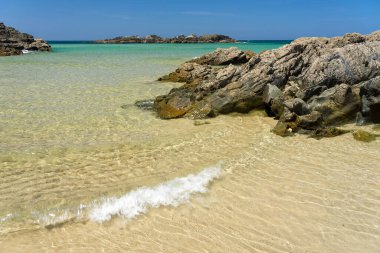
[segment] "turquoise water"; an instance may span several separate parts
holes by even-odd
[[[125,104],[132,104],[139,99],[151,98],[169,91],[174,85],[170,83],[161,83],[154,81],[160,76],[173,70],[184,61],[211,51],[219,47],[226,47],[236,46],[245,50],[252,50],[256,52],[281,46],[286,42],[256,42],[252,43],[224,44],[148,44],[105,45],[89,44],[53,44],[53,53],[39,53],[20,56],[0,58],[0,103],[2,104],[0,126],[2,130],[0,134],[1,140],[0,149],[3,153],[24,151],[33,147],[40,149],[42,144],[64,146],[67,141],[69,146],[78,141],[78,136],[88,136],[87,132],[91,129],[96,136],[104,128],[114,127],[113,122],[118,118],[114,116],[122,111],[119,107]],[[77,134],[69,136],[57,126],[67,125],[84,126],[76,129]],[[115,125],[123,124],[123,119]],[[111,122],[109,126],[103,122]],[[98,124],[104,124],[102,129]],[[43,132],[43,136],[38,135]]]
[[[81,203],[87,203],[105,196],[122,194],[135,185],[145,184],[139,177],[152,178],[157,182],[164,181],[159,176],[183,167],[176,164],[176,160],[165,154],[163,147],[173,145],[178,142],[179,138],[192,139],[196,131],[191,122],[184,121],[181,126],[176,125],[179,121],[164,121],[159,119],[152,113],[135,109],[133,104],[136,100],[151,98],[166,93],[178,84],[156,82],[157,78],[173,70],[184,61],[211,51],[219,47],[227,48],[233,46],[257,52],[282,46],[284,42],[249,42],[234,44],[132,44],[120,45],[52,43],[53,53],[33,53],[21,56],[4,57],[0,59],[0,232],[13,231],[16,225],[21,228],[46,220],[46,213],[55,213],[53,217],[60,217],[58,221],[70,218]],[[190,159],[187,168],[195,169],[208,164],[213,158],[199,158],[195,146],[186,159]],[[159,165],[161,158],[167,166]],[[131,105],[123,110],[122,105]]]

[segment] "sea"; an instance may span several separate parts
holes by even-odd
[[[355,141],[351,134],[318,140],[301,135],[284,138],[270,132],[277,122],[259,110],[244,114],[235,113],[197,121],[186,119],[162,120],[153,112],[136,108],[134,104],[137,100],[150,99],[168,92],[182,84],[158,82],[157,78],[174,70],[183,62],[221,47],[225,48],[233,46],[256,53],[281,47],[291,41],[247,41],[229,44],[93,44],[89,42],[65,41],[52,41],[52,53],[36,53],[0,58],[0,252],[343,252],[380,252],[380,139],[369,143]],[[370,125],[362,128],[380,133],[379,129]],[[355,129],[356,125],[348,124],[342,128]]]

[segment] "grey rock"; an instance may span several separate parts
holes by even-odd
[[[340,84],[326,90],[321,94],[311,99],[308,104],[310,111],[317,111],[321,113],[326,124],[327,123],[333,123],[342,122],[353,119],[356,115],[359,109],[360,105],[360,97],[353,90],[352,86],[345,84]]]
[[[360,89],[361,104],[361,108],[360,111],[362,119],[362,123],[366,122],[379,123],[380,123],[380,76],[378,76],[364,83],[363,84]]]
[[[264,88],[263,97],[263,102],[266,104],[270,104],[273,100],[278,98],[282,96],[282,92],[277,86],[270,84],[269,84]]]
[[[249,60],[255,54],[251,51],[243,51],[235,47],[231,47],[226,49],[220,48],[210,53],[190,61],[190,62],[194,62],[200,64],[214,65],[217,66],[233,64],[240,64],[248,62]]]
[[[380,74],[380,30],[369,35],[349,34],[342,37],[328,38],[300,38],[278,49],[265,51],[259,54],[252,55],[247,63],[230,65],[226,67],[211,67],[215,62],[211,56],[216,56],[220,52],[213,52],[192,62],[194,64],[201,60],[200,65],[209,67],[206,75],[199,74],[197,79],[191,74],[191,80],[198,80],[191,86],[187,85],[171,91],[168,95],[160,97],[162,103],[158,104],[156,108],[160,117],[163,110],[159,107],[169,105],[176,107],[173,102],[184,96],[188,97],[188,105],[182,108],[181,117],[208,117],[231,112],[245,112],[265,105],[269,114],[287,122],[292,122],[292,126],[286,125],[286,128],[314,128],[354,119],[362,104],[362,116],[377,122],[378,116],[378,96],[376,83]],[[359,96],[360,87],[370,80],[371,84],[367,84]],[[230,51],[235,52],[236,48]],[[217,63],[222,64],[223,60]],[[230,55],[239,55],[235,53]]]
[[[283,95],[281,90],[276,86],[271,84],[267,84],[263,92],[263,100],[266,113],[270,116],[280,116],[283,110]]]
[[[284,105],[291,111],[295,113],[300,116],[305,115],[310,113],[310,109],[307,103],[306,102],[299,98],[295,98],[293,99],[284,101]]]
[[[146,110],[153,110],[154,106],[154,100],[152,99],[149,99],[145,100],[140,100],[135,102],[135,106],[141,109]]]
[[[323,120],[322,115],[320,112],[316,111],[312,111],[311,113],[300,117],[299,118],[298,126],[301,128],[311,130],[319,129],[319,128],[323,127]]]

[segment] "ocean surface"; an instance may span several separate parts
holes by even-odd
[[[31,53],[24,56],[0,57],[0,252],[380,252],[380,140],[370,143],[356,142],[350,134],[330,139],[316,140],[300,135],[283,139],[269,131],[277,122],[258,110],[247,114],[232,114],[195,122],[189,119],[160,120],[151,112],[137,109],[133,105],[136,100],[148,99],[165,93],[181,84],[156,82],[157,78],[172,71],[183,62],[218,48],[234,46],[256,52],[278,48],[289,41],[248,41],[235,44],[148,44],[100,45],[81,42],[52,42],[53,53]],[[347,124],[346,129],[357,128]],[[370,131],[380,131],[367,126]]]

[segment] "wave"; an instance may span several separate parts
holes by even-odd
[[[101,223],[109,220],[114,216],[118,215],[128,219],[132,219],[139,215],[146,213],[151,208],[157,208],[161,206],[172,206],[176,207],[181,204],[188,202],[191,196],[196,193],[206,193],[208,190],[208,184],[221,175],[221,166],[218,165],[213,167],[207,168],[195,175],[191,174],[185,177],[177,178],[163,183],[154,187],[142,187],[130,192],[119,198],[114,197],[105,199],[104,201],[91,209],[89,215],[89,219],[95,222]]]
[[[60,227],[68,223],[75,222],[91,221],[99,223],[107,222],[115,216],[120,216],[129,220],[148,212],[152,208],[157,208],[161,206],[171,206],[176,207],[189,201],[192,195],[199,193],[207,193],[209,184],[220,176],[222,172],[221,165],[219,164],[212,167],[206,168],[196,174],[192,174],[165,182],[153,187],[140,187],[120,197],[110,197],[99,200],[95,200],[89,203],[66,209],[55,208],[42,211],[32,211],[29,217],[31,223],[20,220],[21,214],[15,213],[9,213],[0,217],[0,235],[13,231],[18,231],[19,227],[16,223],[20,223],[19,225],[34,229],[36,225],[50,229]]]

